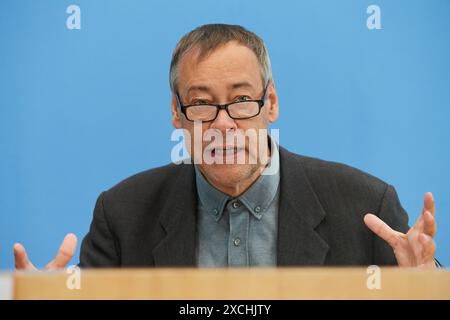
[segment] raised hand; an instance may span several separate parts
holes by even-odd
[[[62,242],[55,258],[48,263],[44,269],[45,270],[63,269],[67,265],[74,255],[76,249],[77,243],[77,238],[73,233],[67,234]],[[37,270],[37,268],[33,265],[29,259],[25,249],[23,245],[16,243],[13,248],[14,249],[15,265],[15,270]]]
[[[368,228],[388,243],[392,247],[399,266],[404,267],[436,268],[434,257],[436,249],[436,245],[433,239],[436,233],[435,208],[433,196],[429,191],[425,195],[422,212],[415,225],[405,234],[394,230],[374,214],[369,213],[364,216],[364,221]]]

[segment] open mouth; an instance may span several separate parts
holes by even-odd
[[[233,163],[237,163],[238,157],[240,155],[245,151],[245,147],[230,146],[226,146],[228,147],[217,147],[210,149],[210,154],[212,158],[221,161],[219,162]]]

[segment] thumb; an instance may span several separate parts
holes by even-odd
[[[77,245],[77,237],[72,233],[68,233],[65,237],[59,249],[55,258],[51,262],[47,264],[46,269],[59,269],[63,268],[67,265],[74,255]]]
[[[19,243],[15,243],[13,247],[15,262],[15,269],[18,270],[37,270],[29,260],[25,249],[23,245]]]

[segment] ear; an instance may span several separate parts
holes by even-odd
[[[275,85],[273,80],[271,80],[268,85],[266,95],[266,103],[268,110],[268,118],[271,123],[275,122],[278,119],[279,115],[279,108],[277,92],[276,93]]]
[[[172,112],[172,124],[174,127],[178,129],[182,128],[181,117],[181,113],[177,105],[176,97],[175,94],[172,94],[171,108]]]

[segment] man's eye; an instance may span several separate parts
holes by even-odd
[[[236,99],[236,101],[245,101],[250,100],[252,99],[248,96],[244,95],[240,96],[239,95]]]

